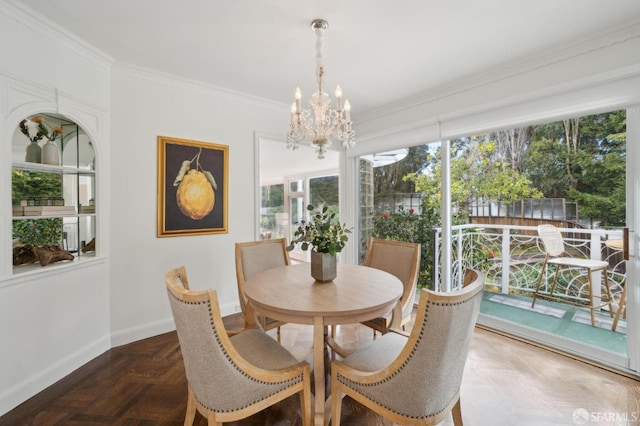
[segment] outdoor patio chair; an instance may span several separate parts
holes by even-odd
[[[460,398],[460,389],[469,346],[481,303],[484,283],[484,274],[478,272],[475,281],[460,290],[449,293],[438,293],[424,289],[420,293],[420,299],[415,321],[410,334],[394,329],[374,341],[369,345],[359,349],[341,361],[333,361],[331,367],[331,405],[332,425],[340,426],[342,399],[346,395],[394,423],[417,425],[433,425],[442,421],[452,412],[455,426],[462,425]]]
[[[166,284],[170,303],[174,318],[188,384],[188,397],[184,425],[192,425],[197,411],[207,419],[209,425],[220,425],[246,418],[295,394],[299,394],[303,426],[311,424],[311,385],[310,367],[307,361],[300,362],[270,336],[256,328],[246,330],[231,337],[227,335],[220,312],[217,294],[214,289],[195,291],[188,290],[186,270],[182,266],[169,271],[166,275]]]
[[[368,242],[367,252],[363,264],[390,273],[395,276],[402,282],[404,289],[399,302],[402,314],[399,324],[404,331],[406,325],[411,319],[411,314],[413,309],[420,264],[420,244],[372,238]],[[377,331],[383,334],[387,332],[392,320],[392,313],[362,323],[373,329],[374,339]]]
[[[595,310],[607,306],[609,307],[609,315],[613,317],[612,295],[611,295],[608,276],[608,262],[599,260],[571,257],[567,255],[564,240],[561,233],[555,226],[547,224],[538,225],[538,234],[543,244],[545,251],[545,257],[539,277],[536,289],[533,296],[532,307],[533,309],[538,298],[544,298],[552,300],[558,300],[561,298],[553,294],[557,286],[558,276],[561,269],[571,268],[578,269],[586,269],[588,280],[587,287],[589,302],[588,308],[590,309],[591,317],[591,325],[595,327]],[[607,301],[604,303],[597,303],[594,299],[593,283],[592,274],[598,271],[602,271],[605,285],[606,293],[603,297]],[[555,265],[556,267],[551,287],[548,294],[544,294],[540,292],[547,265]],[[567,303],[578,306],[586,306],[578,301],[565,297],[561,299]]]
[[[240,306],[244,321],[245,327],[252,327],[255,322],[262,330],[267,331],[274,328],[277,328],[278,339],[280,336],[280,327],[284,322],[256,314],[249,304],[244,292],[244,285],[245,281],[255,274],[267,269],[291,264],[289,254],[286,249],[286,238],[279,238],[277,239],[271,239],[237,243],[235,245],[235,258],[237,282],[237,286]]]

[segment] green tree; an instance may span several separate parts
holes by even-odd
[[[12,206],[19,206],[22,200],[31,197],[58,197],[62,196],[62,176],[59,174],[35,172],[12,169]]]
[[[485,200],[512,201],[539,197],[543,194],[534,187],[528,177],[522,174],[509,163],[499,161],[499,155],[497,149],[497,141],[492,138],[496,135],[487,134],[476,136],[456,145],[456,157],[451,160],[451,192],[453,209],[458,221],[464,221],[467,211],[474,198],[481,198]],[[441,150],[437,151],[437,160],[429,173],[418,174],[414,173],[406,175],[405,179],[413,182],[417,191],[423,193],[424,207],[439,210],[441,202]]]
[[[578,203],[579,216],[611,226],[619,226],[625,223],[626,128],[626,111],[621,110],[607,113],[598,114],[551,123],[534,126],[532,130],[533,142],[527,151],[524,163],[524,170],[537,188],[541,190],[545,197],[554,198],[565,198]]]
[[[20,206],[22,201],[32,197],[62,197],[62,176],[58,174],[25,171],[14,169],[12,171],[12,206]],[[54,218],[48,218],[46,219],[26,219],[14,220],[12,223],[12,233],[14,238],[19,238],[22,244],[31,244],[40,246],[45,245],[59,245],[62,237],[62,219]]]
[[[430,166],[433,157],[429,152],[429,145],[423,145],[410,147],[405,158],[390,165],[377,167],[374,170],[374,202],[387,197],[391,196],[396,193],[411,193],[416,192],[413,183],[404,179],[404,176],[410,173],[418,173]]]

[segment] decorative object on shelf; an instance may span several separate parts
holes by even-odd
[[[300,225],[294,233],[294,237],[286,249],[290,251],[295,248],[296,244],[300,244],[300,248],[305,251],[312,247],[311,260],[311,273],[312,277],[321,282],[327,282],[333,280],[336,276],[336,254],[342,251],[348,239],[347,234],[352,232],[337,220],[335,212],[329,212],[326,206],[317,211],[313,205],[309,204],[306,209],[310,212],[310,221],[302,220]]]
[[[26,162],[37,163],[41,163],[41,148],[38,144],[38,142],[34,140],[28,145],[26,149],[25,160]]]
[[[308,136],[312,138],[312,144],[316,149],[316,156],[322,160],[327,149],[331,144],[331,137],[335,137],[346,148],[351,148],[355,146],[355,133],[352,128],[350,113],[351,106],[348,100],[342,101],[342,89],[338,85],[335,92],[336,100],[336,108],[332,109],[330,97],[324,91],[323,85],[324,69],[322,61],[322,48],[324,31],[328,28],[327,20],[317,19],[312,22],[311,27],[316,32],[316,68],[317,90],[309,100],[310,109],[301,110],[301,100],[302,96],[299,86],[295,92],[295,100],[291,107],[291,120],[290,129],[287,135],[287,148],[292,149],[298,149],[298,144]]]
[[[83,247],[82,247],[81,251],[84,253],[95,251],[95,236],[90,242]]]
[[[64,260],[68,260],[72,261],[76,258],[72,254],[58,246],[45,245],[40,247],[34,247],[33,250],[37,257],[41,266],[45,266],[52,263]]]
[[[13,247],[13,265],[16,266],[23,264],[29,264],[37,262],[38,258],[33,250],[33,247],[30,243],[25,245],[19,245]]]
[[[158,136],[158,190],[157,237],[227,233],[228,213],[228,146],[202,142]]]
[[[42,146],[41,160],[42,164],[46,164],[50,165],[59,166],[60,164],[60,154],[59,149],[56,143],[50,140],[49,140]]]
[[[45,123],[44,116],[38,115],[31,118],[27,118],[21,121],[19,126],[22,133],[29,138],[30,142],[26,149],[25,162],[40,163],[55,165],[60,165],[59,157],[60,157],[58,148],[54,141],[59,138],[62,133],[62,128],[58,126],[54,127],[50,130]],[[38,145],[39,141],[45,141],[45,150]]]
[[[76,214],[76,210],[75,206],[44,205],[37,205],[35,206],[26,206],[22,207],[22,211],[24,216],[59,216],[74,215]]]
[[[72,254],[58,246],[50,245],[36,246],[29,244],[21,245],[13,248],[13,265],[16,266],[23,264],[30,264],[38,262],[43,266],[56,262],[64,260],[74,260],[75,258]]]

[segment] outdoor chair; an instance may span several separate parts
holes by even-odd
[[[420,263],[421,244],[372,238],[368,242],[367,252],[363,264],[390,273],[399,279],[403,285],[403,292],[399,302],[402,314],[399,324],[403,330],[411,318],[417,285]],[[377,331],[383,334],[387,332],[392,321],[392,313],[362,323],[373,329],[374,339]]]
[[[608,276],[608,262],[599,260],[572,257],[568,256],[565,246],[564,240],[561,233],[555,226],[547,224],[538,225],[538,234],[543,244],[545,251],[545,257],[538,280],[532,303],[532,308],[535,307],[537,298],[543,298],[553,300],[559,300],[559,296],[554,296],[554,292],[557,287],[559,272],[563,269],[571,268],[576,269],[586,269],[587,273],[587,289],[589,301],[589,307],[591,315],[591,325],[595,327],[595,310],[607,306],[609,307],[609,315],[613,317],[612,295],[611,295]],[[597,271],[601,271],[604,278],[606,293],[603,297],[607,301],[604,303],[598,303],[594,300],[593,281],[592,274]],[[547,265],[555,265],[556,267],[551,287],[548,294],[544,294],[540,292]],[[566,297],[561,299],[566,303],[578,306],[585,306],[584,304]]]
[[[177,267],[166,274],[167,291],[175,323],[188,384],[188,396],[184,425],[192,425],[197,411],[207,419],[209,425],[217,425],[246,418],[292,395],[299,394],[303,425],[311,425],[311,385],[310,367],[307,361],[300,362],[270,336],[256,328],[243,331],[231,337],[227,335],[220,312],[217,296],[215,289],[196,291],[188,290],[186,271],[184,267]]]
[[[271,239],[237,243],[235,245],[235,258],[237,282],[237,286],[240,306],[244,321],[245,327],[252,327],[256,323],[262,330],[267,331],[274,328],[277,328],[278,339],[280,336],[280,327],[284,322],[256,314],[249,304],[244,292],[244,287],[245,281],[257,273],[272,268],[291,264],[289,255],[286,249],[286,238],[279,238],[277,239]]]
[[[331,405],[332,425],[340,426],[342,399],[346,395],[396,424],[433,425],[442,421],[452,412],[455,426],[462,425],[460,398],[460,389],[469,346],[482,299],[484,275],[478,271],[475,281],[460,290],[449,293],[438,293],[424,289],[420,293],[420,299],[415,321],[410,334],[394,329],[375,340],[369,345],[357,350],[341,361],[333,361],[331,367]]]

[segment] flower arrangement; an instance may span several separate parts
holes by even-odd
[[[44,120],[44,117],[38,115],[30,119],[28,118],[21,121],[19,125],[22,133],[26,136],[33,142],[38,142],[42,140],[54,142],[61,135],[63,131],[61,127],[57,126],[53,127],[50,132]]]
[[[324,206],[321,210],[317,210],[313,205],[309,204],[306,209],[311,212],[309,221],[302,220],[300,225],[294,234],[294,237],[286,249],[289,251],[293,250],[296,244],[301,243],[301,249],[305,251],[312,247],[312,251],[334,255],[341,252],[348,240],[347,234],[352,232],[337,220],[335,212],[328,212],[328,207]]]

